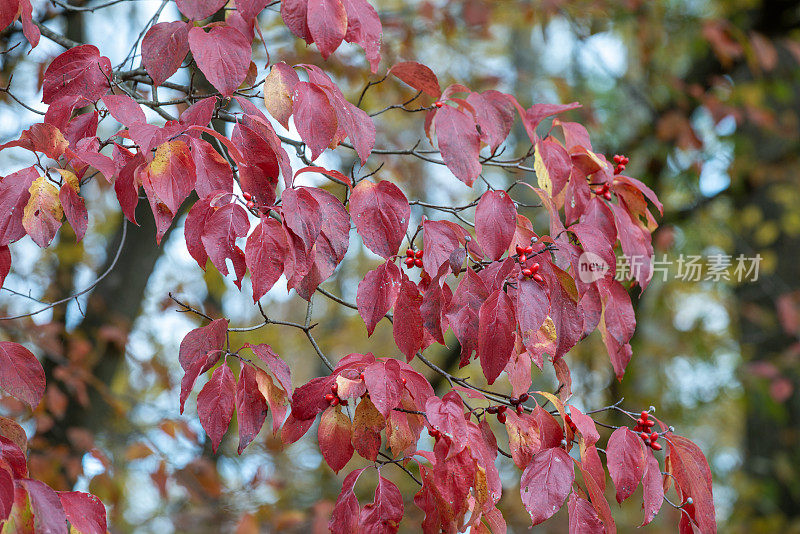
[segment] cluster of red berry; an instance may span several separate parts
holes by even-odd
[[[245,206],[249,209],[251,209],[255,207],[255,203],[252,196],[249,192],[243,192],[242,195],[246,202]]]
[[[533,248],[531,245],[524,247],[517,245],[516,250],[519,262],[523,267],[522,272],[523,276],[530,278],[540,283],[544,281],[543,277],[538,272],[540,265],[539,263],[535,262],[529,267],[524,267],[524,263],[528,260],[527,255],[533,253]]]
[[[434,104],[435,107],[437,108],[441,108],[445,105],[444,104],[442,101],[436,101]]]
[[[410,248],[406,250],[406,255],[405,264],[407,269],[410,269],[416,266],[416,267],[423,268],[423,250],[421,249],[416,251]]]
[[[629,161],[629,158],[623,155],[614,155],[613,160],[616,165],[614,172],[615,175],[619,174],[624,171]]]
[[[496,414],[498,420],[501,424],[505,424],[506,420],[505,413],[509,407],[505,405],[497,405],[495,406],[490,406],[486,408],[486,412],[490,414]],[[511,397],[509,400],[510,404],[515,407],[517,414],[520,415],[524,412],[524,408],[523,403],[527,401],[530,398],[528,393],[524,393],[518,397]]]
[[[595,189],[594,192],[596,195],[601,196],[607,200],[611,200],[612,196],[610,190],[610,186],[608,181]]]
[[[347,399],[340,399],[337,394],[338,388],[338,384],[334,382],[331,386],[331,393],[325,395],[325,399],[329,404],[331,406],[335,406],[339,404],[345,406],[349,405]]]
[[[655,421],[650,419],[648,412],[642,411],[635,427],[634,426],[634,431],[642,432],[639,435],[646,445],[657,451],[662,449],[662,446],[657,441],[659,434],[654,431],[648,433],[648,431],[652,430],[655,425]]]

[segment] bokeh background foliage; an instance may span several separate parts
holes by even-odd
[[[596,151],[629,155],[628,171],[654,188],[666,207],[655,241],[658,257],[743,255],[763,257],[757,282],[682,281],[673,267],[664,281],[659,274],[635,304],[639,326],[633,342],[634,358],[621,385],[615,380],[598,335],[570,352],[576,406],[599,407],[622,398],[631,410],[657,406],[657,415],[700,443],[711,463],[721,533],[800,533],[800,342],[800,2],[788,0],[549,0],[527,1],[449,0],[411,1],[375,0],[384,28],[382,72],[398,60],[415,59],[432,67],[443,83],[462,82],[475,90],[496,89],[514,93],[525,107],[535,102],[581,102],[584,107],[569,114],[589,127]],[[31,471],[57,489],[87,488],[112,506],[110,520],[116,532],[323,532],[340,484],[307,438],[285,450],[266,432],[239,458],[232,439],[214,456],[191,407],[183,418],[177,414],[178,342],[196,319],[177,313],[168,291],[240,324],[259,321],[246,290],[241,294],[211,268],[205,275],[186,254],[180,236],[154,247],[152,221],[146,203],[140,203],[142,228],[131,229],[118,266],[87,298],[30,319],[2,324],[2,338],[34,341],[45,349],[48,389],[45,401],[25,425],[31,436]],[[65,225],[55,246],[43,251],[30,242],[16,245],[13,271],[0,294],[1,314],[30,311],[36,304],[28,297],[50,301],[69,295],[104,270],[119,242],[120,215],[109,208],[91,210],[89,233],[79,245]],[[34,17],[74,40],[93,42],[117,64],[162,2],[134,0],[96,12],[66,12],[55,3],[34,1]],[[261,15],[260,24],[272,60],[324,64],[352,100],[368,80],[362,53],[345,47],[329,63],[287,32],[275,5]],[[61,48],[45,39],[29,56],[18,24],[0,34],[0,84],[39,110],[41,72]],[[382,324],[368,340],[360,317],[318,299],[314,316],[322,318],[315,334],[337,358],[355,349],[383,354],[393,346],[390,329]],[[382,170],[410,192],[439,189],[444,201],[463,202],[468,192],[453,186],[450,173],[420,161],[388,157]],[[268,342],[292,365],[296,385],[321,372],[302,335],[275,327],[247,336],[247,342]],[[422,134],[418,115],[397,113],[378,118],[379,145],[411,146]],[[14,139],[37,117],[0,91],[0,142]],[[528,532],[529,520],[519,501],[512,468],[504,470],[506,490],[501,506],[514,532]],[[263,301],[270,315],[302,319],[306,306],[275,287]],[[364,107],[375,109],[411,96],[401,83],[372,87]],[[375,265],[374,257],[353,246],[342,269],[362,274]],[[616,513],[621,533],[634,530],[641,512],[629,504]],[[341,276],[324,286],[353,300],[358,279]],[[665,506],[649,532],[675,531],[676,511]],[[96,184],[87,188],[87,202],[101,207],[111,191]],[[408,500],[404,532],[418,532],[421,516]],[[564,532],[565,510],[535,532]],[[10,151],[0,158],[0,175],[23,166]],[[348,170],[355,162],[327,154],[324,166]],[[417,490],[407,477],[392,476],[409,498]],[[555,378],[548,371],[536,377],[534,387],[551,388]],[[455,369],[457,357],[445,349],[433,357]],[[178,17],[174,4],[166,2],[161,21]],[[253,48],[260,71],[269,62],[262,48]],[[5,400],[3,414],[23,413],[22,407]]]

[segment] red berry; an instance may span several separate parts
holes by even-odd
[[[526,277],[531,277],[533,274],[532,270],[528,268],[526,268],[522,270],[522,274]]]
[[[243,192],[242,195],[244,199],[248,201],[251,200],[252,200],[252,195],[248,192]]]
[[[516,407],[516,411],[518,415],[522,415],[524,411],[524,407],[520,404],[519,403]]]
[[[613,160],[615,164],[619,164],[622,160],[623,159],[622,156],[618,155],[614,155],[613,158]]]
[[[346,399],[341,399],[340,402],[342,406],[347,406],[348,404],[348,400]]]
[[[508,407],[505,405],[500,405],[496,407],[499,414],[503,414],[507,409]]]
[[[485,410],[490,414],[496,414],[498,411],[498,407],[496,406],[490,406]]]
[[[627,165],[629,162],[629,158],[627,157],[623,157],[621,162],[623,165]]]
[[[423,266],[423,260],[419,258],[418,258],[416,259],[415,259],[414,263],[416,266],[417,267],[422,268]]]
[[[519,255],[524,253],[524,247],[519,246],[521,245],[516,245],[515,249],[517,254]]]
[[[246,206],[248,209],[252,209],[255,205],[253,201],[248,201],[246,202]]]
[[[645,422],[645,426],[650,427],[648,428],[655,426],[655,421],[651,420],[649,420]]]
[[[333,393],[337,393],[338,387],[338,385],[335,381],[331,386],[330,388]]]
[[[610,191],[606,191],[603,196],[604,196],[605,199],[610,201],[612,198],[611,192]]]
[[[659,436],[658,433],[654,432],[650,434],[650,439],[651,441],[655,441],[657,440]]]
[[[646,432],[642,432],[640,435],[643,441],[649,441],[649,436]]]
[[[537,273],[535,273],[532,275],[532,279],[540,283],[544,282],[544,280],[542,276]]]
[[[526,255],[524,254],[523,254],[519,256],[519,261],[520,263],[524,263],[527,259]]]
[[[530,269],[533,274],[534,273],[538,272],[540,265],[537,261],[530,266]]]
[[[653,444],[652,442],[650,446],[653,450],[658,451],[662,449],[662,448],[661,444],[654,442]]]
[[[525,253],[528,254],[532,253],[533,251],[533,247],[531,246],[526,246],[524,250]]]
[[[407,383],[407,379],[404,377],[401,378],[403,384],[405,385]]]
[[[406,251],[406,256],[410,258],[413,258],[414,256],[414,250],[410,248],[409,247]]]
[[[649,417],[649,413],[646,411],[642,411],[640,415],[642,420],[645,421],[647,421]]]
[[[363,381],[365,378],[363,371],[361,374],[360,372],[359,378]]]
[[[635,422],[637,422],[637,426],[644,426],[646,422],[646,420],[642,418],[640,418]]]
[[[414,255],[415,257],[419,259],[423,257],[423,250],[417,250]]]
[[[443,107],[444,103],[441,101],[436,101],[434,104],[435,107],[439,108]]]
[[[436,438],[440,437],[440,431],[438,431],[438,430],[433,428],[428,430],[429,434],[433,437]]]
[[[415,263],[415,259],[411,257],[407,257],[405,260],[405,264],[409,269],[413,267]]]
[[[513,397],[510,397],[509,401],[512,405],[516,405],[520,403],[519,399],[515,396],[511,396]]]
[[[602,195],[604,192],[602,188],[603,187],[598,187],[593,190],[593,192],[597,195]]]
[[[522,403],[526,402],[530,397],[528,393],[524,393],[519,396],[519,402]]]
[[[335,395],[329,393],[325,395],[325,400],[329,402],[329,403],[333,401],[335,397]]]
[[[497,416],[498,421],[503,424],[505,424],[506,420],[506,415],[503,413],[498,413]]]

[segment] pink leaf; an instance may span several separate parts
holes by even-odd
[[[379,267],[367,273],[365,277],[358,285],[356,302],[359,313],[366,324],[368,335],[371,336],[377,324],[394,305],[400,292],[402,279],[400,270],[395,263],[390,260]]]
[[[307,9],[307,23],[311,36],[316,43],[324,59],[328,58],[338,47],[345,37],[348,22],[346,9],[340,0],[308,0]]]
[[[216,452],[221,441],[228,428],[234,411],[236,388],[234,376],[228,366],[223,362],[213,373],[211,378],[199,393],[197,400],[197,408],[198,416],[202,426],[212,441],[212,451]]]
[[[245,254],[236,244],[237,238],[246,236],[249,230],[249,222],[247,213],[241,205],[234,203],[223,206],[215,211],[206,221],[201,239],[210,259],[222,275],[227,276],[228,270],[226,259],[231,260],[236,278],[234,283],[241,288],[241,282],[246,270]]]
[[[366,534],[388,534],[397,532],[404,511],[402,495],[396,485],[382,476],[379,476],[378,484],[375,491],[374,501],[364,506],[360,514],[359,522],[362,532]]]
[[[106,511],[105,507],[99,498],[91,494],[77,491],[59,492],[58,495],[67,519],[75,530],[82,534],[105,534],[107,531],[107,524]]]
[[[412,359],[417,351],[421,349],[423,345],[425,331],[423,327],[423,321],[420,310],[423,299],[416,285],[406,277],[404,277],[397,300],[394,306],[393,321],[393,337],[398,348],[406,357],[408,362]]]
[[[585,499],[578,497],[574,491],[570,495],[568,503],[569,521],[569,534],[602,534],[606,531],[596,511],[590,502]]]
[[[235,398],[239,436],[238,455],[253,441],[263,426],[267,413],[267,405],[264,397],[259,389],[256,378],[256,369],[243,363],[236,388]]]
[[[496,261],[505,253],[512,241],[516,227],[517,211],[513,201],[507,193],[502,191],[488,191],[483,194],[476,208],[475,219],[475,225],[476,235],[482,248],[489,258]]]
[[[308,0],[281,0],[280,11],[285,24],[293,34],[305,40],[308,45],[314,42],[308,27],[307,20]]]
[[[381,58],[380,51],[382,28],[380,19],[374,7],[365,0],[342,0],[347,16],[347,30],[344,38],[346,42],[358,44],[364,50],[373,74],[377,72],[378,66]]]
[[[479,327],[478,352],[483,372],[489,384],[493,383],[503,370],[510,359],[514,346],[514,333],[516,325],[513,302],[501,288],[494,291],[480,307],[479,316]]]
[[[279,279],[284,269],[284,261],[287,251],[286,237],[281,224],[275,220],[264,216],[247,239],[245,250],[245,257],[246,263],[250,270],[253,289],[253,300],[257,301],[266,294]]]
[[[5,341],[0,341],[0,386],[4,391],[35,408],[39,403],[45,391],[45,375],[41,364],[29,350],[17,343]]]
[[[334,534],[351,534],[358,531],[358,519],[360,510],[358,501],[354,491],[354,487],[361,474],[366,468],[362,468],[350,472],[345,478],[343,482],[341,491],[338,497],[330,519],[329,526],[330,531]]]
[[[574,468],[572,459],[567,452],[560,448],[551,448],[537,454],[523,472],[520,483],[522,501],[532,520],[533,525],[539,524],[548,519],[560,509],[570,492],[574,478]]]
[[[396,254],[404,237],[409,224],[410,214],[410,207],[407,199],[400,189],[391,182],[385,181],[375,184],[367,180],[362,180],[353,190],[350,200],[350,211],[357,230],[364,242],[365,246],[377,254],[387,259]]]
[[[363,372],[366,385],[373,403],[380,413],[385,417],[400,403],[403,388],[398,361],[393,359],[389,359],[385,361],[379,361],[366,367]]]
[[[610,438],[606,449],[608,470],[616,489],[616,499],[619,504],[632,495],[641,481],[645,465],[645,451],[641,438],[627,427],[621,427],[613,432]]]
[[[294,87],[294,99],[293,110],[294,122],[300,136],[311,150],[311,160],[315,160],[333,141],[338,129],[337,115],[325,91],[315,84],[304,82],[298,82]]]
[[[177,6],[183,15],[192,20],[203,20],[209,17],[221,9],[225,4],[227,0],[176,0]]]
[[[146,118],[144,113],[139,104],[135,102],[132,98],[126,95],[105,95],[102,99],[103,103],[114,118],[120,123],[126,126],[146,122]]]
[[[514,107],[507,95],[497,91],[491,90],[481,93],[470,93],[466,100],[475,110],[475,117],[481,131],[481,140],[488,144],[493,154],[508,136],[514,121]]]
[[[481,172],[482,168],[479,158],[480,146],[480,139],[474,119],[463,111],[447,105],[437,111],[434,121],[439,149],[444,162],[456,177],[470,187]]]
[[[230,97],[245,80],[251,62],[251,48],[250,43],[242,33],[230,26],[213,26],[209,32],[205,32],[202,28],[194,27],[189,31],[188,38],[190,49],[198,66],[209,81],[223,96]]]
[[[165,22],[157,23],[148,30],[142,41],[142,63],[156,86],[160,85],[177,71],[189,51],[188,36],[191,25],[181,21]]]
[[[179,352],[179,362],[185,373],[181,383],[180,404],[180,412],[183,413],[184,405],[191,391],[198,376],[207,371],[220,359],[222,352],[221,350],[225,341],[228,324],[227,319],[216,319],[206,326],[190,331],[181,342]]]

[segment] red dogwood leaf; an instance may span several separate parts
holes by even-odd
[[[105,507],[98,497],[92,494],[76,491],[58,492],[59,498],[67,519],[73,528],[80,534],[105,534],[107,531],[107,524],[106,511]]]
[[[569,522],[569,534],[602,534],[606,531],[596,511],[590,502],[585,499],[578,497],[574,491],[570,494],[568,502]]]
[[[227,0],[176,0],[177,6],[183,15],[192,20],[204,20],[212,15],[222,8],[225,4]]]
[[[228,276],[227,258],[231,260],[236,278],[233,282],[240,288],[246,269],[245,253],[236,245],[237,238],[246,236],[250,227],[246,210],[240,205],[236,203],[231,203],[216,209],[206,221],[201,239],[211,261],[222,275]]]
[[[683,437],[669,433],[667,439],[669,446],[670,471],[674,478],[676,486],[680,488],[680,494],[684,501],[690,497],[693,501],[692,515],[698,526],[701,534],[713,534],[717,533],[712,491],[712,481],[711,472],[707,460],[697,445]]]
[[[398,297],[394,306],[393,321],[393,335],[395,343],[400,351],[406,356],[407,361],[411,360],[417,351],[423,347],[425,332],[420,308],[424,299],[415,284],[404,276]]]
[[[10,271],[12,261],[10,251],[8,245],[0,246],[0,286],[1,288],[5,280]]]
[[[396,485],[380,475],[375,492],[374,501],[365,505],[360,513],[359,522],[361,532],[372,534],[388,534],[398,532],[399,524],[404,511],[402,494]]]
[[[551,448],[537,454],[523,472],[520,481],[520,488],[523,504],[530,515],[534,526],[547,520],[559,510],[566,500],[570,492],[574,478],[574,468],[572,459],[567,452],[560,448]]]
[[[0,388],[11,395],[35,408],[39,403],[45,391],[45,375],[41,364],[29,350],[17,343],[5,341],[0,341]]]
[[[489,384],[493,384],[496,379],[504,369],[510,358],[515,345],[514,334],[516,323],[512,299],[501,289],[497,289],[482,304],[479,311],[479,323],[478,352],[483,372]]]
[[[43,94],[42,101],[46,104],[50,104],[61,98],[68,96],[82,97],[94,102],[104,95],[109,90],[109,81],[112,77],[112,68],[109,58],[101,56],[97,47],[88,44],[73,47],[56,57],[45,70],[42,90]]]
[[[341,491],[338,497],[330,519],[329,526],[330,531],[334,534],[352,534],[358,531],[359,505],[357,498],[354,492],[354,487],[361,474],[367,468],[360,468],[349,473],[345,478],[343,482]]]
[[[363,372],[366,385],[373,403],[379,412],[385,417],[400,403],[403,390],[402,378],[400,374],[400,366],[397,360],[391,358],[384,361],[378,361],[366,367]]]
[[[348,22],[346,10],[341,0],[308,0],[307,7],[307,24],[311,36],[316,43],[324,59],[328,58],[338,47],[344,39],[347,29]]]
[[[358,286],[356,302],[359,312],[367,327],[368,336],[372,335],[377,324],[395,304],[401,289],[402,277],[400,270],[394,262],[389,260],[377,268],[368,272]]]
[[[388,72],[395,76],[415,89],[423,92],[434,98],[438,99],[442,95],[440,85],[437,77],[430,68],[417,62],[410,61],[395,64]]]
[[[283,191],[281,198],[282,210],[285,225],[303,242],[307,253],[315,243],[321,231],[322,225],[322,217],[319,204],[307,188],[302,187],[288,188]]]
[[[488,191],[483,194],[476,208],[475,217],[475,227],[476,235],[483,251],[494,261],[498,260],[508,248],[513,238],[516,226],[517,212],[513,201],[507,193],[502,191]]]
[[[347,16],[347,30],[344,38],[346,42],[358,44],[364,51],[373,74],[377,72],[381,56],[380,52],[382,29],[381,21],[374,7],[365,0],[342,0]]]
[[[494,90],[490,90],[482,93],[471,92],[465,101],[475,109],[475,118],[480,128],[480,134],[481,140],[488,144],[493,154],[508,136],[514,121],[514,107],[508,95]]]
[[[236,388],[235,399],[239,436],[238,455],[255,439],[264,423],[267,413],[267,406],[266,401],[259,388],[257,381],[257,370],[249,365],[243,363]]]
[[[645,451],[645,465],[642,479],[644,519],[640,527],[649,524],[655,517],[661,508],[664,500],[664,491],[662,475],[658,460],[657,460],[652,452]]]
[[[196,179],[195,166],[188,145],[180,140],[172,140],[159,145],[151,162],[141,172],[142,184],[148,197],[157,225],[157,243],[161,240],[182,203],[193,189]]]
[[[318,428],[318,439],[320,450],[325,460],[334,472],[338,473],[349,461],[353,454],[354,448],[351,442],[351,419],[343,413],[340,406],[327,408],[323,413]]]
[[[213,373],[211,378],[202,389],[198,395],[197,402],[198,417],[204,429],[212,441],[212,451],[216,452],[221,441],[229,426],[235,408],[236,385],[234,375],[224,361]]]
[[[148,30],[142,41],[142,63],[156,86],[160,85],[177,71],[189,51],[188,35],[191,25],[181,21],[165,22],[157,23]]]
[[[570,416],[578,431],[582,436],[586,446],[591,446],[599,441],[600,437],[593,419],[589,416],[583,413],[575,407],[571,405],[570,410]]]
[[[44,177],[38,177],[31,185],[29,190],[30,196],[23,212],[22,225],[36,244],[43,248],[48,246],[61,226],[63,211],[59,198],[59,190]]]
[[[222,355],[222,348],[225,341],[228,324],[227,319],[216,319],[207,325],[190,331],[181,342],[179,350],[179,362],[185,373],[181,382],[180,405],[180,412],[183,413],[184,405],[191,391],[198,376],[213,367]]]
[[[639,436],[627,427],[621,427],[613,432],[609,439],[606,451],[608,470],[616,489],[616,498],[618,503],[622,502],[633,494],[642,479],[645,466],[645,452],[643,443]]]
[[[480,146],[480,136],[476,128],[475,120],[462,110],[446,105],[437,111],[434,120],[439,150],[443,160],[447,166],[456,177],[470,187],[481,172],[482,168],[479,158]]]
[[[246,263],[250,270],[253,289],[253,300],[257,301],[266,294],[279,279],[284,269],[284,258],[287,252],[286,238],[281,224],[272,218],[262,217],[259,223],[247,239],[245,250],[245,257]]]
[[[63,155],[69,144],[60,130],[53,125],[46,122],[32,125],[29,129],[23,131],[18,140],[13,141],[0,145],[0,151],[12,147],[20,147],[32,151],[43,153],[49,157],[56,160]]]
[[[359,403],[355,410],[353,422],[352,437],[352,443],[356,451],[363,457],[372,461],[376,460],[381,444],[381,431],[386,425],[386,420],[373,404],[369,397],[364,397]]]
[[[377,185],[367,180],[362,180],[353,190],[350,200],[350,213],[358,232],[367,248],[386,259],[396,254],[404,237],[409,224],[410,216],[410,207],[407,199],[400,189],[392,183],[387,181],[381,181]]]
[[[65,532],[67,522],[67,518],[59,496],[54,490],[41,481],[29,479],[22,479],[16,481],[19,485],[27,494],[30,500],[30,507],[34,520],[35,532],[50,533]]]
[[[325,91],[315,84],[304,82],[297,82],[294,87],[294,99],[293,110],[294,122],[300,136],[307,145],[311,151],[311,160],[315,160],[334,140],[339,127],[336,113]]]
[[[198,27],[193,27],[188,34],[189,47],[198,66],[209,81],[223,96],[230,97],[245,80],[250,64],[252,53],[250,43],[245,36],[235,28],[228,26],[213,26],[208,33]]]

